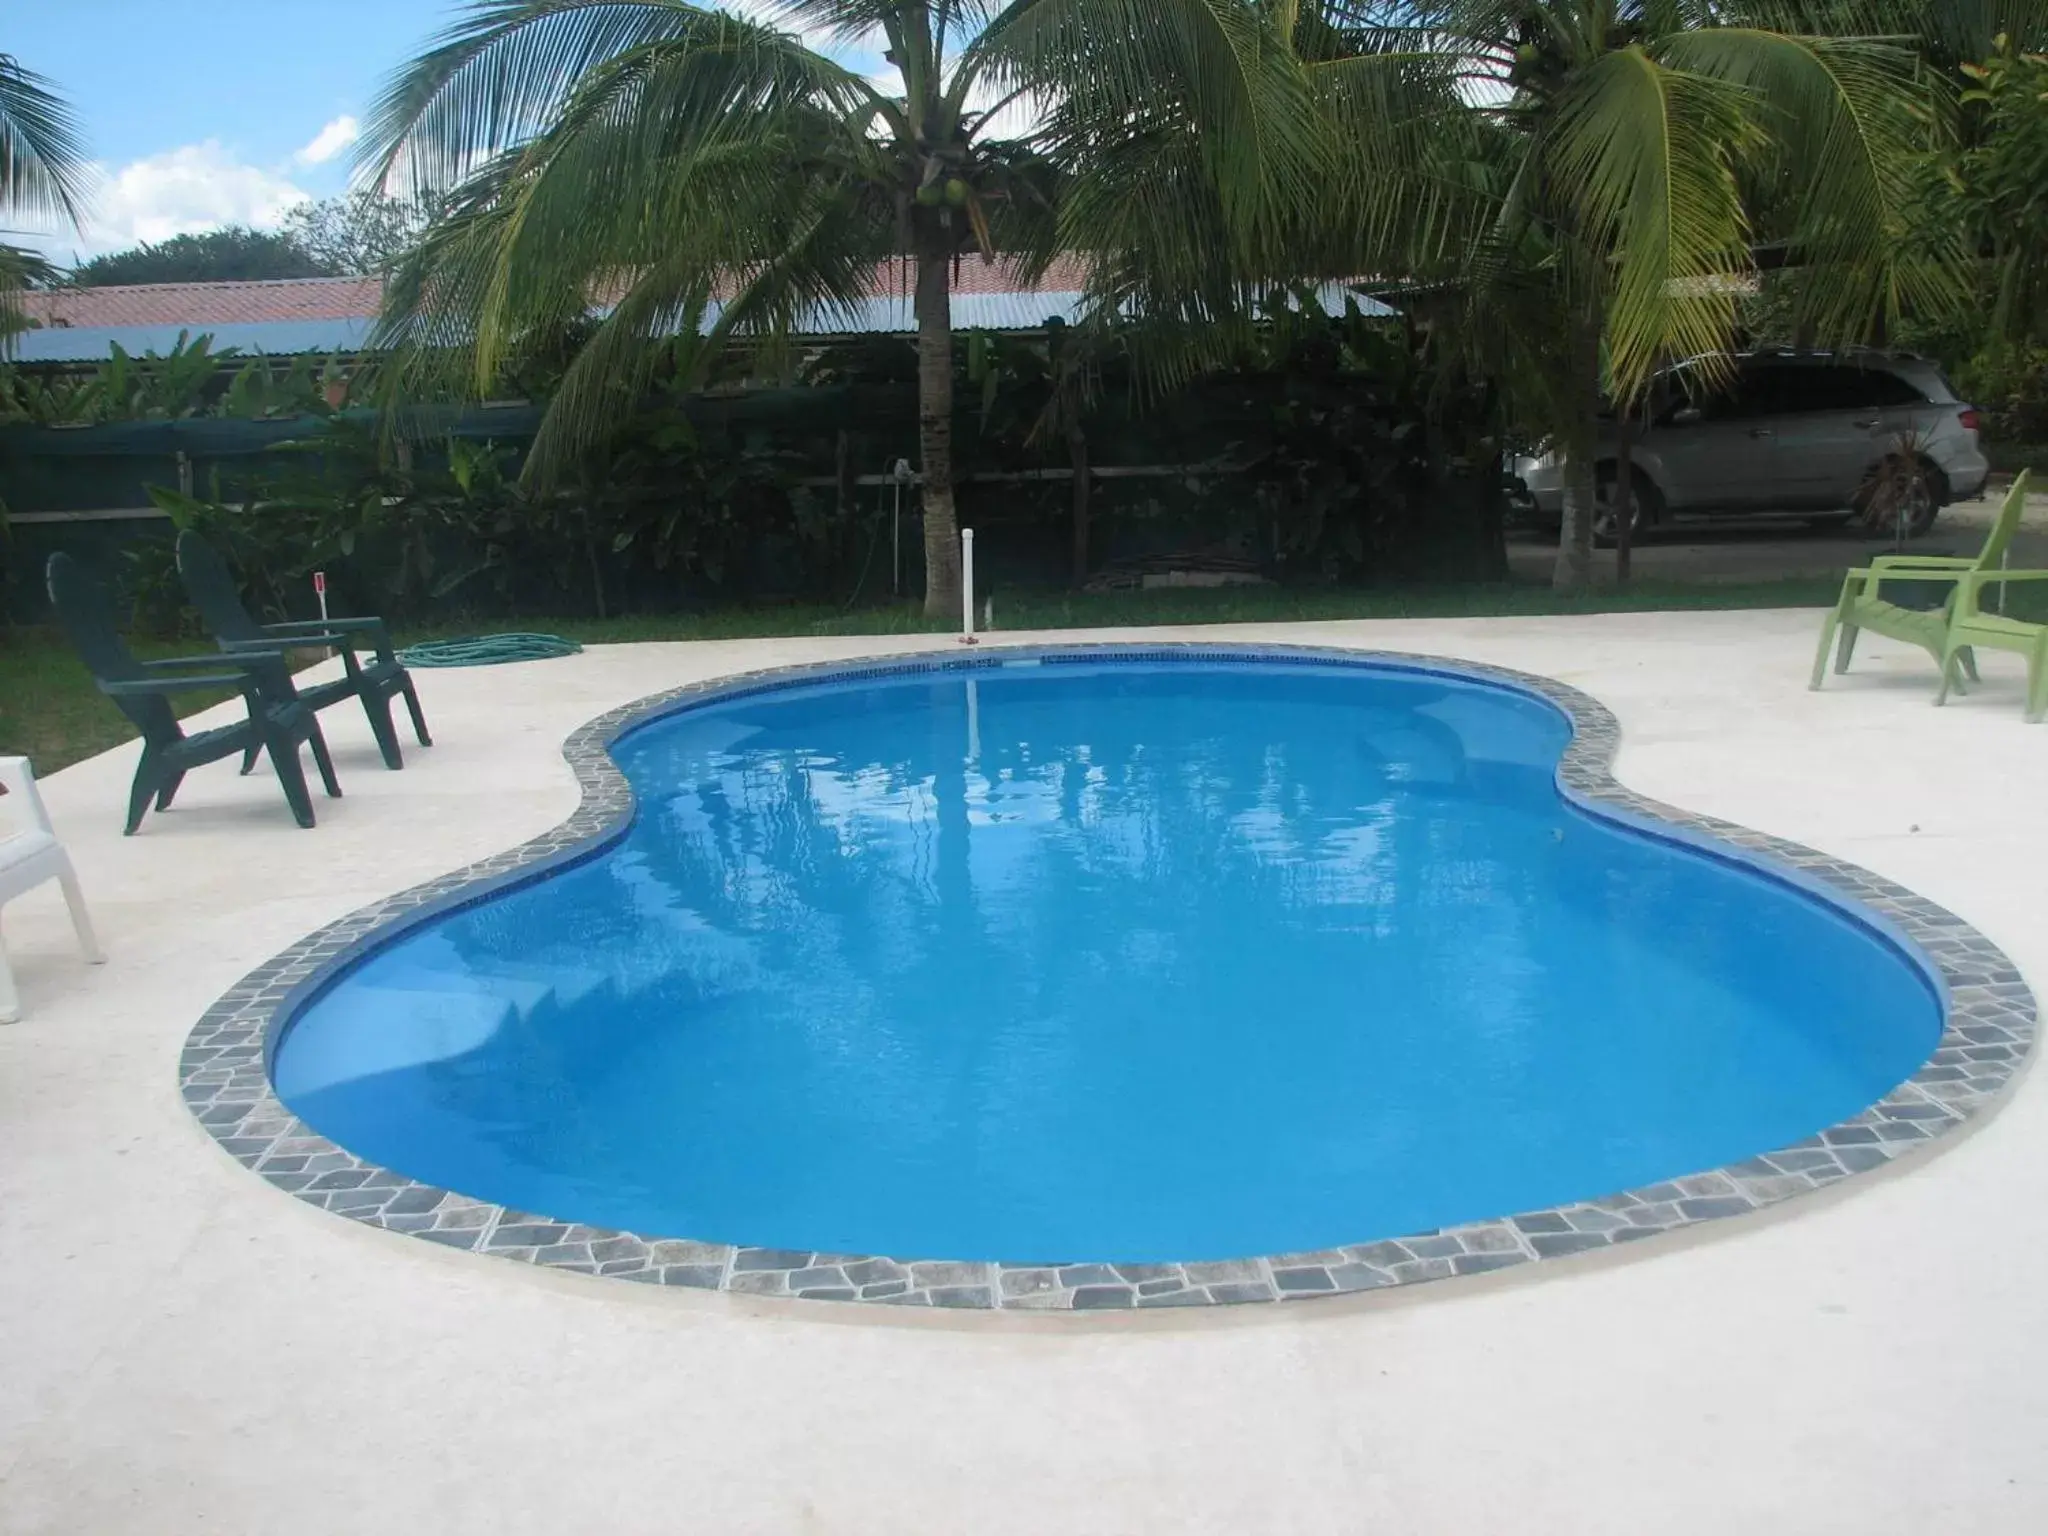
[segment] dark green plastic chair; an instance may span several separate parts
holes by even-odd
[[[340,797],[331,760],[314,712],[295,694],[283,649],[142,661],[134,657],[122,640],[104,589],[75,561],[61,551],[50,556],[45,574],[57,618],[98,684],[135,726],[143,738],[142,756],[132,784],[125,833],[134,834],[153,800],[157,811],[168,809],[187,771],[233,755],[267,751],[298,825],[311,829],[316,821],[298,750],[300,742],[309,744],[327,795]],[[238,688],[247,704],[247,719],[187,735],[168,702],[177,693],[220,688]]]
[[[340,650],[346,671],[340,679],[299,687],[299,697],[315,712],[348,698],[359,698],[387,768],[403,767],[403,759],[392,717],[392,697],[403,697],[420,745],[432,745],[412,679],[396,655],[382,619],[348,618],[260,625],[245,609],[232,573],[217,552],[200,536],[189,530],[179,535],[176,548],[178,568],[189,597],[224,651],[291,646],[333,646]],[[356,654],[359,646],[375,652],[367,663]],[[243,764],[244,773],[254,766],[253,750]]]

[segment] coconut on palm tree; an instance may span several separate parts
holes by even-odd
[[[1125,208],[1114,197],[1073,197],[1100,148],[1178,124],[1227,219],[1249,229],[1259,208],[1312,190],[1316,138],[1297,75],[1260,9],[1234,0],[788,0],[765,22],[682,0],[482,0],[388,85],[365,136],[366,166],[377,181],[451,206],[391,282],[384,331],[407,376],[457,366],[468,388],[483,389],[523,340],[597,322],[568,367],[535,442],[527,473],[540,478],[598,440],[642,392],[665,346],[711,320],[710,337],[787,334],[800,319],[869,299],[878,261],[899,256],[917,333],[927,612],[957,608],[959,576],[951,448],[953,358],[950,292],[956,262],[1011,252],[1041,264],[1059,250],[1123,244]],[[878,47],[887,68],[869,78],[832,53]]]
[[[1913,179],[1923,151],[1929,87],[1909,39],[1880,34],[1877,6],[1814,0],[1327,0],[1317,18],[1371,89],[1349,92],[1355,141],[1370,146],[1374,124],[1434,123],[1452,146],[1401,164],[1365,157],[1401,227],[1374,242],[1379,251],[1420,234],[1441,258],[1448,239],[1474,292],[1499,284],[1547,293],[1558,333],[1548,390],[1555,438],[1571,468],[1555,585],[1569,590],[1589,582],[1597,484],[1592,452],[1603,387],[1623,403],[1639,397],[1667,360],[1721,353],[1733,335],[1737,298],[1756,269],[1759,242],[1804,268],[1802,331],[1825,340],[1860,340],[1889,314],[1947,304],[1960,290],[1958,254],[1940,232],[1914,226]],[[1837,35],[1798,30],[1834,22]]]

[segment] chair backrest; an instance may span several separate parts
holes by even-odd
[[[1987,570],[1999,568],[2021,521],[2031,472],[2024,468],[2015,478],[1996,517],[1990,534],[1975,563],[1975,570]]]
[[[46,565],[47,592],[62,628],[95,679],[103,681],[135,681],[149,675],[130,652],[121,637],[114,611],[104,588],[72,557],[61,551],[51,554]],[[114,702],[149,742],[174,739],[182,734],[167,700],[156,696],[116,696]]]
[[[0,805],[0,839],[8,835],[10,819],[20,822],[27,830],[54,835],[54,828],[37,790],[29,759],[21,756],[0,756],[0,789],[5,791],[6,805]]]
[[[247,611],[232,572],[215,548],[195,532],[189,529],[180,533],[176,542],[176,559],[180,576],[189,597],[213,636],[222,641],[246,641],[264,639],[262,628]]]

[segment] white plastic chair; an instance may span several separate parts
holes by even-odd
[[[25,757],[0,757],[0,784],[7,792],[0,800],[0,904],[52,878],[59,880],[78,939],[89,963],[102,963],[105,959],[97,943],[72,864],[57,837]],[[8,965],[4,944],[0,944],[0,1024],[13,1022],[20,1017],[18,997]]]

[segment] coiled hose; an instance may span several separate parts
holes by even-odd
[[[581,644],[550,634],[516,632],[421,642],[399,651],[399,659],[406,667],[433,668],[493,665],[558,657],[581,652]]]

